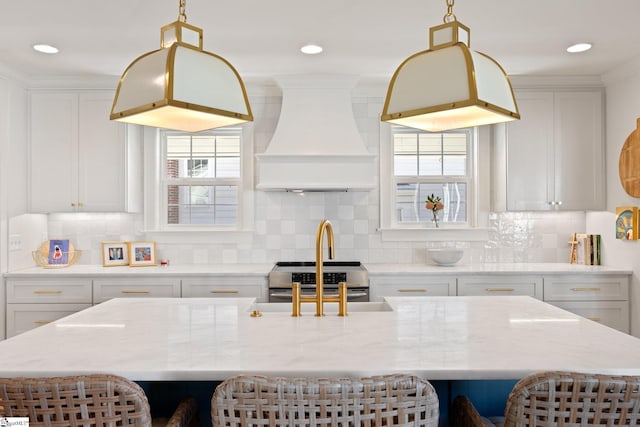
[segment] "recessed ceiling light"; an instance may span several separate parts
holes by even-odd
[[[590,49],[591,49],[592,45],[589,43],[577,43],[567,48],[567,52],[572,53],[577,53],[584,52]]]
[[[304,46],[300,49],[302,53],[309,54],[311,55],[321,53],[323,50],[322,46],[311,44]]]
[[[33,44],[33,49],[39,52],[50,54],[53,54],[58,53],[59,50],[55,47],[50,45],[44,44],[35,44],[34,46]]]

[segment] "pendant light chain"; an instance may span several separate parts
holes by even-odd
[[[447,6],[447,12],[445,16],[443,18],[443,22],[446,23],[458,21],[456,16],[453,12],[453,8],[455,1],[456,0],[445,0],[445,2]]]
[[[178,21],[187,23],[186,6],[186,0],[180,0],[179,7],[179,12]]]

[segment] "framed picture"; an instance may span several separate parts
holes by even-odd
[[[638,240],[639,222],[638,207],[630,206],[632,207],[616,207],[616,238],[623,240]]]
[[[112,241],[114,242],[102,242],[102,250],[103,266],[107,267],[110,266],[118,266],[129,265],[129,253],[128,246],[127,242]]]
[[[130,260],[129,265],[132,266],[154,266],[157,264],[156,253],[156,247],[155,242],[130,242],[129,245]]]
[[[48,265],[65,266],[69,264],[70,243],[68,239],[55,239],[49,241],[48,261]]]

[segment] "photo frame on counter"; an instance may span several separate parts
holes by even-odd
[[[129,248],[130,260],[129,265],[133,267],[136,266],[153,266],[157,265],[156,248],[156,243],[152,241],[146,242],[129,242]]]
[[[129,252],[128,243],[123,241],[107,241],[102,243],[102,258],[104,267],[117,266],[125,266],[129,265]]]

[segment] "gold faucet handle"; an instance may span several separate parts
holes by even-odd
[[[340,282],[338,286],[338,316],[343,316],[341,317],[347,316],[347,287],[350,285],[346,282]]]
[[[302,283],[298,282],[291,283],[292,293],[292,317],[301,317],[301,284]]]

